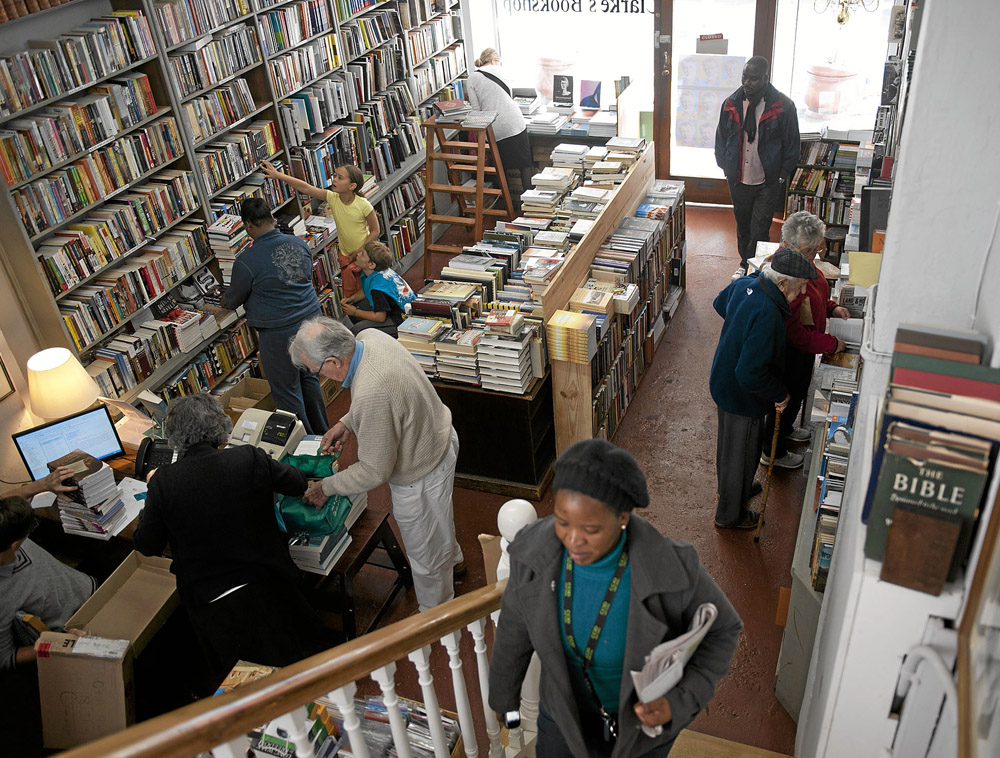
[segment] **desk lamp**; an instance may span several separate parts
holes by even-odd
[[[45,419],[61,418],[83,410],[95,402],[99,393],[98,385],[74,355],[67,348],[57,347],[43,350],[32,356],[27,363],[27,377],[31,409],[34,414]]]

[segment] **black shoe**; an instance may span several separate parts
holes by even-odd
[[[463,560],[453,566],[453,576],[456,578],[463,576],[467,571],[467,562]]]
[[[757,481],[753,481],[750,488],[749,494],[747,500],[748,500],[759,494],[764,490],[762,484]]]
[[[759,514],[751,511],[741,511],[741,519],[734,524],[722,524],[716,519],[714,523],[717,528],[730,529],[753,529],[757,527],[759,518]]]

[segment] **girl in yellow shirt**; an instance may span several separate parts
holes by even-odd
[[[356,166],[349,164],[338,166],[332,178],[329,190],[313,186],[305,181],[278,171],[267,161],[262,161],[261,167],[264,174],[270,178],[282,181],[297,191],[328,203],[337,228],[339,251],[338,259],[341,269],[343,298],[348,298],[360,291],[360,281],[361,269],[355,262],[357,255],[368,242],[377,240],[380,233],[380,226],[373,206],[362,194],[363,174]]]

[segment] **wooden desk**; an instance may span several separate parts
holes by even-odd
[[[388,521],[389,510],[368,506],[349,530],[352,541],[329,575],[317,577],[312,574],[303,574],[308,580],[315,580],[311,588],[311,600],[319,605],[322,610],[340,615],[343,634],[348,640],[358,636],[356,612],[354,600],[353,579],[366,564],[395,571],[397,575],[390,590],[381,603],[375,616],[362,633],[366,633],[377,627],[397,595],[413,584],[411,570]],[[377,549],[383,552],[390,563],[369,560]]]
[[[553,417],[552,374],[547,371],[544,377],[535,381],[526,394],[518,395],[436,380],[432,382],[439,396],[452,412],[452,422],[461,442],[456,470],[456,486],[537,500],[541,497],[551,478],[555,454],[555,429]]]

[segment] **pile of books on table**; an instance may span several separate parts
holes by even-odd
[[[565,115],[553,112],[541,112],[534,115],[528,123],[527,127],[527,131],[532,134],[555,135],[567,123],[568,119]]]
[[[527,329],[523,315],[514,310],[493,310],[487,316],[485,322],[485,332],[477,345],[482,388],[517,394],[525,393],[534,379],[532,370],[529,345],[532,333]]]
[[[127,523],[127,515],[121,489],[116,485],[113,471],[108,464],[78,449],[47,464],[51,472],[62,466],[70,467],[73,471],[72,478],[64,483],[78,488],[65,494],[70,500],[57,500],[60,518],[65,532],[105,540],[119,532]]]
[[[583,364],[588,364],[596,353],[598,337],[597,318],[594,314],[557,310],[545,325],[550,359]]]
[[[469,328],[471,329],[452,329],[443,334],[435,343],[438,378],[473,385],[480,385],[480,375],[477,354],[477,347],[484,334],[482,329]]]
[[[439,124],[450,124],[461,125],[463,121],[468,115],[472,113],[472,109],[467,101],[455,99],[453,100],[437,101],[434,105],[435,122]]]
[[[445,321],[433,318],[410,316],[399,325],[397,339],[416,359],[425,373],[430,376],[436,376],[435,340],[450,327]]]

